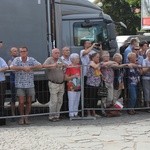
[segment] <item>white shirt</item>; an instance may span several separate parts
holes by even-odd
[[[61,56],[61,58],[64,64],[69,65],[71,64],[70,57],[67,59],[63,57],[65,56]]]
[[[86,76],[87,75],[87,71],[89,66],[90,60],[89,55],[92,55],[93,53],[97,53],[93,50],[92,50],[87,54],[83,56],[83,52],[86,50],[84,49],[80,51],[80,56],[83,67],[83,75]]]

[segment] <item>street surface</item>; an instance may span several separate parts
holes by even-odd
[[[94,120],[75,120],[71,121],[67,119],[62,120],[58,122],[52,122],[48,121],[47,116],[32,117],[32,125],[24,125],[22,126],[17,124],[17,122],[10,122],[10,120],[7,120],[7,126],[0,126],[0,150],[150,150],[150,113],[142,112],[138,112],[140,113],[133,116],[130,116],[125,113],[120,117],[109,118],[105,118],[101,117]]]

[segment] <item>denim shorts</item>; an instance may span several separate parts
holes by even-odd
[[[32,88],[17,88],[17,96],[34,96],[35,95],[35,91],[34,87]]]

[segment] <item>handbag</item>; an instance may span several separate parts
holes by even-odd
[[[108,90],[106,86],[105,87],[105,83],[102,79],[100,85],[98,88],[98,89],[97,93],[98,97],[102,98],[107,97],[108,93]]]

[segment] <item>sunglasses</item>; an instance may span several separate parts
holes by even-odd
[[[28,52],[26,51],[20,51],[20,53],[24,52]]]
[[[137,51],[141,49],[133,49]]]

